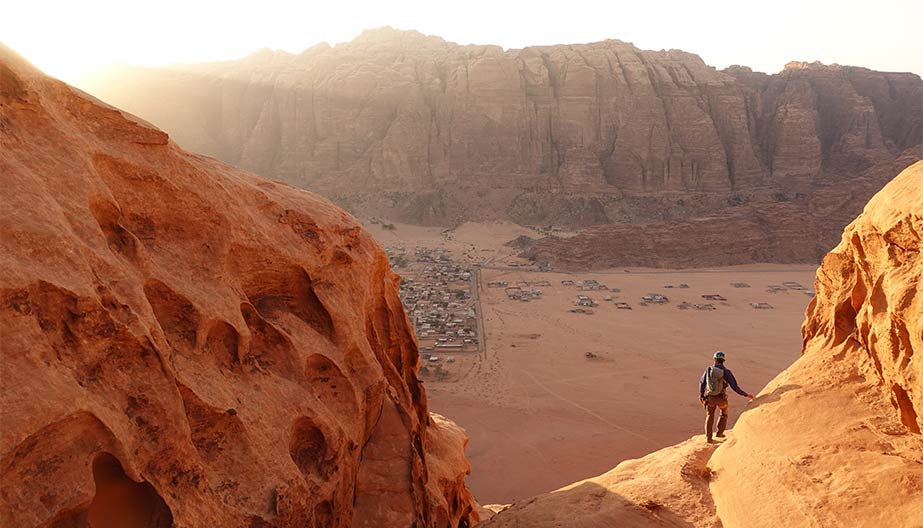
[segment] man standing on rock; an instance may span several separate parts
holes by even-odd
[[[717,424],[716,436],[723,439],[728,416],[728,401],[726,389],[729,385],[736,392],[752,401],[754,397],[741,389],[731,371],[724,366],[725,352],[718,351],[713,355],[715,364],[706,369],[700,381],[699,393],[701,401],[706,410],[706,422],[705,429],[707,443],[714,443],[712,436],[714,418],[716,407],[722,411]]]

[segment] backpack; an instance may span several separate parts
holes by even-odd
[[[713,366],[706,369],[705,382],[705,396],[716,396],[724,393],[725,389],[724,373],[724,369],[718,368]]]

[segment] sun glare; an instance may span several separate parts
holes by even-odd
[[[724,0],[708,3],[669,1],[655,3],[570,1],[563,10],[560,2],[500,2],[477,0],[457,3],[416,1],[287,2],[272,0],[257,3],[171,0],[143,4],[108,0],[78,2],[50,1],[21,2],[5,6],[0,24],[0,39],[48,73],[71,81],[88,72],[114,62],[151,65],[238,58],[265,47],[297,53],[323,40],[332,44],[351,40],[364,29],[389,25],[401,29],[414,29],[460,43],[495,44],[508,48],[542,44],[590,42],[610,38],[632,42],[643,49],[680,49],[699,54],[707,63],[720,68],[743,63],[759,71],[776,72],[788,61],[797,60],[860,65],[881,70],[923,72],[923,47],[914,27],[923,14],[920,3],[912,0],[885,0],[868,10],[865,2],[774,2],[771,8]]]

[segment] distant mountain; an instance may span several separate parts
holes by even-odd
[[[738,66],[719,71],[684,51],[646,51],[616,40],[576,45],[538,46],[506,51],[496,46],[462,46],[419,33],[386,28],[366,31],[354,41],[336,46],[318,45],[298,55],[264,50],[240,60],[160,69],[116,68],[84,85],[95,95],[157,123],[183,146],[266,176],[320,192],[352,211],[422,224],[453,225],[470,220],[505,219],[520,223],[580,226],[677,220],[719,214],[731,205],[805,201],[819,189],[848,182],[876,164],[892,161],[910,148],[919,157],[923,134],[923,82],[916,74],[875,72],[864,68],[792,62],[779,74],[769,75]]]

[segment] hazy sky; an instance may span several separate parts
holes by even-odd
[[[885,71],[911,71],[923,75],[923,0],[812,1],[808,0],[716,0],[607,1],[565,0],[544,1],[460,0],[451,1],[343,0],[285,2],[277,0],[234,1],[160,0],[147,2],[127,0],[5,1],[0,10],[0,39],[48,73],[72,82],[88,71],[112,62],[152,65],[237,58],[266,47],[297,53],[323,40],[332,44],[351,40],[364,29],[389,25],[401,29],[414,29],[460,43],[497,44],[509,49],[538,44],[579,43],[614,38],[631,42],[644,50],[676,48],[699,54],[708,64],[721,68],[738,63],[771,73],[779,72],[787,61],[798,60],[857,65]]]

